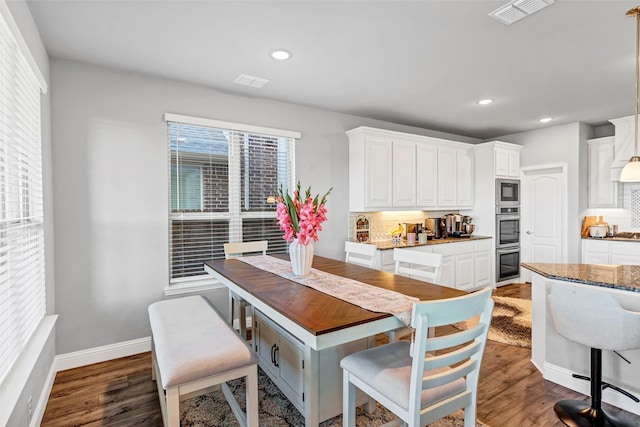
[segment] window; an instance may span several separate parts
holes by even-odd
[[[0,14],[0,384],[6,376],[45,315],[44,248],[44,223],[41,154],[40,90],[47,88],[38,70],[34,72],[33,61],[21,37],[15,28],[15,23],[2,10]]]
[[[203,261],[224,258],[224,242],[267,240],[269,244],[268,253],[286,252],[287,245],[283,238],[276,219],[276,204],[268,199],[275,194],[281,184],[286,190],[293,181],[293,159],[294,141],[299,134],[294,132],[166,114],[170,165],[169,177],[170,185],[170,278],[172,284],[208,279],[203,267]]]

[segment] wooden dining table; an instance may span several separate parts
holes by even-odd
[[[343,357],[344,349],[349,347],[350,343],[367,340],[368,346],[372,345],[371,337],[403,326],[402,322],[391,314],[371,311],[321,292],[270,272],[257,268],[237,259],[206,260],[204,270],[219,281],[282,329],[297,340],[303,350],[303,413],[306,426],[316,426],[322,421],[341,412],[341,371],[338,360],[334,360],[333,367],[321,362],[331,359],[332,353],[338,353]],[[391,290],[426,301],[456,297],[467,293],[458,290],[421,281],[320,256],[314,256],[312,268],[373,286]],[[273,255],[283,259],[289,259],[286,254]]]

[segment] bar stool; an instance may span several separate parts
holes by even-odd
[[[559,419],[569,427],[597,427],[610,426],[635,427],[635,423],[618,417],[604,411],[602,407],[602,389],[611,388],[638,402],[636,397],[614,385],[602,381],[602,350],[620,351],[640,348],[640,312],[626,311],[613,296],[601,288],[584,286],[573,284],[564,284],[554,283],[548,296],[548,302],[555,329],[562,336],[569,340],[591,348],[591,378],[573,374],[575,378],[591,380],[591,402],[572,400],[564,400],[556,403],[554,409]]]

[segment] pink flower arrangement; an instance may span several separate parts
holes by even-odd
[[[318,231],[322,230],[321,224],[326,220],[326,213],[327,211],[325,207],[326,199],[332,188],[319,200],[319,194],[312,198],[311,195],[311,187],[307,189],[303,198],[301,192],[301,186],[299,181],[296,189],[293,193],[293,197],[283,191],[282,185],[279,190],[277,200],[278,204],[276,213],[280,227],[284,232],[283,239],[289,243],[296,237],[301,245],[307,245],[312,238],[314,242],[318,240]]]

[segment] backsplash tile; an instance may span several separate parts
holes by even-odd
[[[636,228],[640,227],[640,189],[631,189],[631,227]]]
[[[368,218],[370,223],[370,237],[371,241],[382,241],[391,239],[390,231],[397,228],[398,224],[409,223],[424,223],[426,218],[437,218],[449,213],[457,213],[459,212],[451,209],[446,211],[393,211],[371,212],[349,212],[349,222],[347,239],[350,241],[355,241],[355,221],[358,216],[362,215]]]
[[[610,208],[588,209],[583,212],[583,215],[602,216],[604,221],[610,224],[618,224],[618,231],[633,232],[640,232],[640,184],[636,183],[619,183],[622,187],[621,195],[622,199],[622,208]]]

